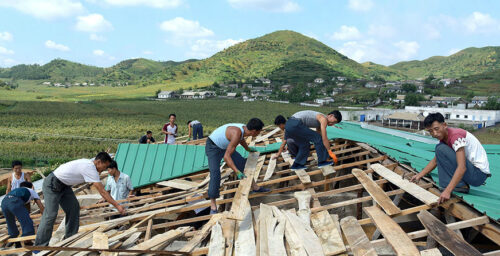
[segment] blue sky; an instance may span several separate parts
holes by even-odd
[[[367,0],[64,0],[0,0],[0,67],[7,67],[18,64],[46,63],[55,58],[61,58],[86,64],[107,67],[126,59],[141,57],[156,60],[183,60],[191,58],[205,58],[236,43],[279,30],[293,30],[316,39],[359,62],[371,61],[381,64],[388,65],[407,60],[422,59],[437,55],[446,56],[468,47],[500,46],[500,3],[496,1],[475,1],[387,0],[383,1]]]

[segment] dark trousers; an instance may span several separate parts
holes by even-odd
[[[208,159],[208,163],[210,172],[210,179],[208,193],[209,198],[218,198],[220,195],[220,183],[221,179],[220,170],[220,165],[226,151],[226,149],[222,149],[217,146],[209,137],[206,142],[206,154]],[[241,156],[236,150],[231,156],[231,157],[238,170],[243,172],[246,164],[246,159]]]
[[[286,141],[287,147],[289,152],[291,156],[296,157],[296,156],[298,152],[299,147],[295,140],[291,138],[287,138]]]
[[[10,195],[6,195],[3,200],[1,204],[2,211],[5,217],[7,225],[8,233],[11,239],[19,236],[19,232],[16,223],[16,217],[20,223],[22,230],[22,236],[27,236],[35,234],[33,222],[26,207],[25,208],[25,203],[21,198],[14,196]]]
[[[193,132],[193,140],[202,139],[203,137],[203,127],[201,123],[197,124],[196,124],[192,126]]]
[[[312,142],[315,146],[318,158],[318,163],[326,161],[327,157],[327,151],[323,144],[321,135],[311,129],[303,124],[300,120],[294,118],[290,118],[286,123],[285,128],[286,137],[289,139],[293,139],[298,148],[297,153],[295,159],[295,163],[302,165],[305,165],[310,151],[310,142]]]
[[[42,189],[45,200],[45,207],[38,230],[36,235],[35,244],[37,246],[48,246],[49,242],[51,238],[55,221],[57,217],[59,207],[60,205],[66,215],[65,230],[65,239],[77,233],[79,228],[79,221],[80,207],[76,197],[70,186],[66,185],[57,179],[57,177],[52,173],[44,179]]]
[[[445,144],[440,142],[435,148],[435,152],[438,170],[439,182],[439,186],[443,189],[447,187],[453,176],[457,167],[456,152],[452,148]],[[473,186],[478,186],[483,185],[488,175],[484,173],[476,167],[468,160],[466,158],[466,171],[462,179],[458,184],[457,187],[462,187],[467,184]]]

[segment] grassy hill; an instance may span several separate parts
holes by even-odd
[[[400,62],[389,67],[405,74],[410,78],[424,78],[432,74],[436,77],[455,77],[455,78],[489,72],[500,68],[500,47],[493,47],[473,48],[474,47],[465,49],[447,57],[439,56],[431,57],[422,61],[414,61]]]
[[[91,79],[104,73],[104,69],[102,68],[81,64],[61,59],[55,59],[50,62],[42,66],[37,64],[29,65],[21,64],[5,69],[0,69],[0,77],[4,78],[21,79],[32,80],[49,79],[61,82],[75,80],[75,79],[84,80]]]

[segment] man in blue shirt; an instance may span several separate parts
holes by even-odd
[[[1,207],[6,220],[8,231],[10,238],[16,238],[19,234],[16,223],[16,217],[20,223],[22,230],[22,236],[27,236],[34,235],[35,232],[32,219],[30,218],[30,214],[24,205],[34,199],[39,207],[41,212],[43,213],[44,207],[37,193],[33,189],[33,183],[25,181],[20,184],[20,187],[13,190],[6,195],[1,204]]]
[[[130,177],[126,174],[119,171],[117,164],[117,162],[113,160],[108,167],[108,171],[109,175],[106,183],[105,190],[109,192],[112,198],[116,201],[122,200],[134,196],[134,189],[132,185]],[[118,217],[120,216],[115,216]]]

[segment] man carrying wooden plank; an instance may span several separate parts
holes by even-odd
[[[125,213],[124,208],[115,201],[105,189],[99,178],[99,174],[106,169],[112,160],[108,153],[100,151],[94,159],[82,159],[71,161],[61,165],[44,179],[42,189],[45,201],[45,207],[36,236],[35,243],[36,246],[48,246],[50,240],[52,235],[53,227],[57,216],[60,205],[66,215],[65,239],[77,233],[79,228],[79,222],[80,206],[71,186],[86,182],[91,182],[106,201],[116,207],[121,214]]]
[[[256,150],[249,147],[244,138],[248,136],[256,137],[261,131],[264,125],[260,119],[256,118],[251,118],[247,124],[232,123],[224,125],[214,130],[207,140],[205,149],[208,160],[210,175],[210,180],[208,194],[211,201],[211,209],[210,214],[214,214],[217,213],[216,199],[220,194],[220,182],[221,178],[220,173],[220,168],[221,160],[224,159],[226,165],[236,173],[238,179],[242,179],[246,176],[241,172],[245,169],[246,160],[236,150],[237,145],[239,144],[244,147],[247,151],[252,152]],[[254,192],[268,192],[269,189],[257,186],[254,181],[252,184],[252,188]]]
[[[449,199],[452,191],[467,193],[469,192],[469,185],[476,186],[484,185],[486,179],[491,176],[487,155],[485,150],[479,141],[475,136],[463,129],[448,127],[441,113],[432,113],[427,116],[424,121],[424,126],[432,136],[441,142],[435,146],[435,156],[421,172],[411,178],[411,181],[417,182],[424,176],[433,170],[436,166],[438,167],[439,185],[442,191],[439,201],[441,203]]]
[[[334,153],[330,150],[330,144],[327,135],[326,127],[335,125],[337,123],[341,122],[342,116],[338,110],[333,111],[326,115],[315,111],[307,110],[298,112],[291,116],[285,124],[285,136],[287,140],[292,138],[298,149],[294,163],[291,167],[292,170],[296,170],[305,169],[305,165],[310,151],[310,142],[313,142],[315,146],[318,158],[318,167],[329,166],[337,162],[337,158]],[[328,161],[327,160],[328,153],[334,162]],[[316,128],[316,132],[313,131],[309,128]]]

